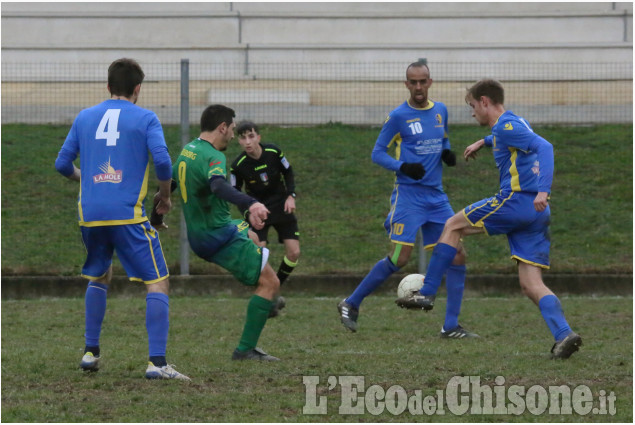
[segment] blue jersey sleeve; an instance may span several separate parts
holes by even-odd
[[[162,181],[170,180],[172,175],[172,165],[165,140],[163,130],[158,118],[155,114],[150,120],[147,131],[147,137],[148,148],[153,158],[157,178]]]
[[[55,162],[55,167],[58,172],[66,177],[70,176],[74,172],[73,162],[77,157],[79,150],[79,142],[76,129],[76,120],[75,120],[60,151],[59,150],[58,156]]]
[[[554,165],[553,145],[540,136],[536,135],[536,136],[529,145],[529,149],[537,155],[539,164],[538,187],[538,192],[546,192],[550,193],[553,179]]]
[[[381,130],[372,152],[371,158],[373,162],[389,170],[396,172],[398,171],[403,162],[395,159],[386,152],[395,140],[400,137],[399,130],[395,121],[389,115]]]
[[[503,121],[493,129],[494,134],[497,135],[497,140],[499,139],[504,140],[506,146],[510,146],[526,152],[530,150],[529,145],[536,135],[526,121],[520,118],[507,121]]]

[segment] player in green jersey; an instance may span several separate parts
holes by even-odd
[[[262,203],[232,187],[227,180],[227,161],[223,153],[234,136],[234,111],[223,105],[211,105],[204,110],[201,117],[201,135],[185,146],[173,165],[173,178],[180,193],[190,246],[199,257],[219,265],[229,271],[243,284],[256,287],[254,293],[249,302],[243,333],[238,346],[231,357],[235,360],[252,359],[270,361],[280,360],[255,347],[268,318],[274,296],[278,293],[280,285],[277,275],[267,261],[269,252],[267,248],[260,247],[254,243],[255,234],[249,231],[249,224],[242,220],[232,220],[229,203],[237,205],[241,211],[246,210],[245,218],[256,230],[263,227],[269,211]]]

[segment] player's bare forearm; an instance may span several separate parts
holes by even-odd
[[[468,146],[465,150],[463,155],[465,160],[467,161],[470,159],[476,159],[477,155],[477,152],[483,147],[485,143],[485,139],[480,139],[480,140]]]
[[[73,165],[73,173],[66,178],[70,178],[68,179],[79,182],[81,181],[81,173],[80,169]]]
[[[155,209],[156,213],[163,215],[168,213],[172,206],[170,197],[171,191],[171,185],[172,179],[169,180],[159,181],[159,191],[155,196],[154,201]]]

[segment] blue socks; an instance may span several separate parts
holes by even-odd
[[[452,265],[447,269],[446,279],[447,301],[445,320],[443,327],[443,329],[447,331],[455,328],[459,325],[458,318],[460,313],[464,290],[466,271],[466,265]]]
[[[371,293],[385,281],[392,274],[399,270],[399,267],[393,264],[388,257],[387,257],[375,263],[375,265],[358,286],[353,293],[345,301],[358,309],[363,299]]]
[[[85,352],[90,351],[96,356],[99,356],[99,342],[102,325],[105,314],[108,286],[103,284],[91,281],[88,284],[85,296],[85,340],[86,348]]]
[[[454,258],[457,252],[457,249],[449,245],[442,243],[438,243],[435,247],[431,256],[424,281],[424,285],[420,291],[420,294],[425,295],[436,295],[437,292],[442,280],[442,278],[446,271],[451,265]]]
[[[559,341],[568,335],[572,331],[565,318],[559,299],[554,295],[546,295],[539,300],[539,308],[541,313],[555,340]]]
[[[167,365],[166,358],[165,360],[169,326],[169,297],[161,293],[148,293],[146,297],[146,325],[148,336],[150,361],[157,367],[161,367]]]

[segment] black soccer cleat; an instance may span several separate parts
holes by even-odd
[[[551,355],[552,359],[560,358],[565,359],[569,358],[573,353],[579,350],[579,348],[582,344],[582,340],[580,336],[574,332],[572,332],[561,340],[556,342],[553,346],[551,350]]]
[[[259,348],[255,348],[245,352],[239,351],[237,348],[233,353],[232,360],[246,360],[269,361],[280,361],[280,359],[276,357],[269,355]]]
[[[338,311],[340,315],[340,319],[343,325],[349,330],[356,333],[357,327],[357,320],[359,313],[358,309],[357,309],[350,304],[346,302],[346,298],[337,304]]]
[[[440,333],[440,337],[446,339],[453,339],[476,338],[481,338],[478,334],[473,333],[466,330],[460,325],[450,330],[446,331],[442,328]]]
[[[275,298],[274,299],[268,317],[271,318],[277,317],[279,315],[279,311],[283,309],[286,305],[286,301],[284,297],[280,296]]]
[[[427,312],[433,309],[436,296],[434,295],[423,295],[416,293],[400,298],[398,298],[395,302],[399,307],[409,309],[421,309]]]

